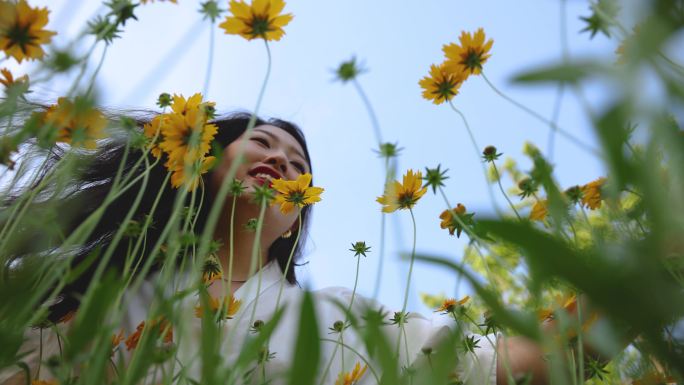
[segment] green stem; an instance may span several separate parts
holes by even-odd
[[[412,251],[410,261],[409,270],[404,296],[402,310],[402,317],[406,310],[408,301],[408,297],[413,268],[414,263],[415,259],[416,239],[416,226],[415,217],[411,208],[409,208],[409,213],[410,211],[413,227],[413,232]]]
[[[209,88],[214,58],[215,44],[215,31],[213,18],[210,27],[210,34],[209,51],[209,55],[205,77],[205,80],[203,88],[203,95],[207,96]]]
[[[86,54],[83,58],[83,62],[81,65],[80,71],[71,87],[67,93],[67,97],[72,97],[77,88],[80,82],[84,75],[89,62],[89,59],[99,41],[100,40],[95,40]]]
[[[356,257],[357,259],[357,263],[355,276],[355,280],[349,305],[347,311],[348,315],[350,313],[352,308],[355,297],[355,295],[357,288],[359,275],[360,265],[361,256],[360,255]]]
[[[501,183],[501,177],[495,162],[491,161],[492,165],[496,175],[497,183],[499,187],[502,194],[514,212],[518,220],[523,220],[522,219],[519,214],[515,207],[505,192],[505,191]]]
[[[582,332],[583,327],[582,322],[582,306],[579,294],[576,296],[577,306],[577,316],[578,320],[577,333],[578,353],[579,359],[579,378],[584,380],[584,354]],[[578,380],[579,385],[584,382],[583,380]]]
[[[467,120],[464,114],[454,106],[453,102],[449,100],[449,104],[454,111],[460,116],[465,126],[471,142],[475,151],[478,161],[480,158],[480,148],[477,143]],[[485,180],[486,185],[489,196],[493,206],[498,215],[500,216],[502,215],[501,211],[496,202],[492,189],[487,176],[487,170],[482,162],[479,162],[482,169],[482,174]]]
[[[359,352],[352,347],[335,340],[325,338],[321,338],[320,341],[331,342],[336,343],[334,344],[339,344],[351,351],[359,357],[364,363],[368,368],[374,377],[376,382],[374,382],[380,384],[380,379],[369,361]]]
[[[373,294],[373,299],[377,299],[384,270],[385,246],[386,224],[386,214],[381,211],[380,213],[381,217],[380,242],[378,264],[374,289]],[[390,169],[390,158],[385,156],[385,182],[382,190],[385,191],[392,178],[393,170]]]
[[[255,125],[257,116],[265,91],[270,75],[272,64],[270,49],[267,41],[264,41],[267,54],[267,69],[265,77],[259,93],[254,111],[251,116],[246,129],[242,136],[243,138],[239,144],[236,156],[234,160],[231,164],[228,171],[224,177],[218,192],[215,198],[215,202],[224,202],[238,167],[244,160],[244,154],[249,137]],[[204,231],[201,238],[199,251],[200,255],[206,255],[216,225],[221,215],[221,210],[224,203],[215,203],[211,209],[207,218]]]
[[[109,45],[105,45],[99,62],[98,65],[93,73],[89,82],[89,83],[85,96],[89,96],[92,91],[93,87],[94,86],[96,77],[100,71],[103,65],[104,61]]]
[[[378,120],[374,111],[373,107],[364,91],[361,86],[359,82],[355,78],[351,81],[362,99],[365,106],[369,115],[371,122],[378,144],[382,144],[382,138]]]
[[[256,271],[258,261],[260,267],[262,263],[261,246],[260,244],[266,207],[268,202],[262,201],[260,206],[260,210],[257,225],[255,237],[252,247],[251,255],[250,268],[248,276],[249,277],[253,276]],[[253,323],[258,302],[260,289],[258,286],[250,319],[249,324]],[[259,273],[259,287],[261,282],[260,275]]]
[[[234,228],[235,208],[237,201],[237,194],[233,195],[232,203],[230,220],[229,239],[229,256],[228,273],[228,277],[227,277],[230,289],[229,290],[232,296],[232,278],[234,255]]]
[[[413,227],[413,234],[412,251],[410,259],[409,269],[404,296],[402,308],[400,316],[399,324],[400,332],[397,337],[396,354],[398,358],[404,322],[406,317],[405,312],[407,307],[409,291],[415,258],[416,236],[416,226],[415,217],[411,208],[409,208],[409,213],[410,211]]]
[[[593,155],[600,157],[600,154],[597,150],[586,144],[574,136],[562,129],[554,122],[544,117],[535,111],[513,99],[502,92],[492,84],[483,71],[481,73],[482,77],[492,90],[501,97],[522,110],[526,112],[538,120],[547,125],[552,129],[554,129],[560,134],[580,148]]]
[[[302,224],[301,209],[299,209],[298,216],[298,228],[294,243],[289,255],[281,280],[278,294],[274,311],[277,311],[280,301],[285,283],[286,279],[286,276],[293,258],[294,253],[299,241],[301,232]]]

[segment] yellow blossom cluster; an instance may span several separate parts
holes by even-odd
[[[458,93],[461,86],[470,75],[480,75],[483,65],[491,55],[489,52],[493,44],[493,40],[487,40],[483,29],[479,28],[475,33],[463,31],[459,38],[459,43],[451,43],[442,47],[445,55],[445,61],[438,65],[431,65],[429,75],[420,80],[419,84],[423,90],[423,97],[428,100],[432,100],[433,104],[440,104],[449,101]]]
[[[45,53],[42,47],[43,44],[49,44],[55,32],[43,29],[47,25],[49,10],[46,8],[30,7],[25,0],[13,1],[0,0],[0,49],[9,57],[13,57],[17,62],[21,63],[24,59],[29,60],[42,59]]]
[[[206,155],[210,152],[210,144],[218,130],[217,126],[208,122],[214,102],[202,102],[202,96],[199,92],[187,99],[181,95],[174,95],[171,107],[171,112],[158,115],[143,127],[144,135],[150,139],[149,148],[152,155],[158,158],[165,154],[166,158],[165,166],[171,173],[171,185],[177,188],[184,185],[191,191],[195,189],[199,183],[200,175],[206,173],[213,165],[215,157]]]
[[[105,137],[105,129],[107,125],[107,120],[103,113],[90,105],[87,101],[81,98],[70,99],[65,97],[60,97],[55,105],[48,107],[46,111],[39,114],[44,125],[56,130],[56,141],[70,144],[75,147],[80,147],[92,150],[97,147],[97,140]]]
[[[600,208],[604,199],[602,192],[602,190],[607,178],[601,177],[580,187],[581,195],[579,204],[591,210],[595,210]],[[529,217],[530,220],[544,221],[548,213],[548,200],[544,199],[544,200],[537,199],[532,208]]]

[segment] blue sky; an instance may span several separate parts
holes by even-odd
[[[449,170],[446,191],[452,203],[461,202],[479,218],[494,214],[477,157],[458,116],[446,105],[436,106],[422,98],[418,81],[427,74],[430,64],[442,62],[442,45],[456,41],[462,30],[473,31],[482,26],[494,44],[484,72],[501,91],[550,118],[558,94],[555,86],[523,86],[510,81],[515,74],[561,60],[561,0],[386,1],[289,1],[285,10],[295,15],[282,40],[271,44],[273,68],[260,114],[290,120],[301,126],[308,138],[316,184],[326,189],[322,202],[316,205],[306,260],[310,263],[300,269],[303,285],[312,288],[353,285],[356,262],[348,250],[352,242],[363,240],[373,248],[361,264],[359,293],[370,296],[374,287],[378,259],[381,213],[375,198],[382,193],[383,163],[372,150],[377,146],[368,116],[354,86],[333,81],[332,69],[353,56],[368,70],[358,79],[376,110],[384,141],[397,142],[404,148],[399,159],[399,173],[409,168],[420,170],[440,164]],[[138,21],[129,20],[120,38],[109,47],[95,86],[102,106],[152,109],[159,92],[190,94],[202,91],[207,66],[210,23],[200,23],[199,1],[180,0],[178,5],[157,2],[137,8]],[[480,146],[495,145],[504,156],[516,159],[524,171],[530,166],[522,154],[523,143],[530,140],[545,151],[549,128],[496,95],[480,77],[471,77],[453,102],[468,119]],[[266,54],[262,40],[246,41],[237,36],[226,35],[214,25],[216,48],[208,96],[221,112],[253,109],[266,70]],[[387,251],[379,300],[392,308],[400,308],[409,264],[398,255],[411,249],[411,224],[409,212],[397,212],[388,216]],[[416,205],[417,250],[459,260],[466,242],[440,229],[438,216],[445,207],[441,199],[430,192]],[[592,41],[578,17],[590,15],[588,1],[565,1],[569,57],[600,57],[611,62],[619,41],[598,34]],[[59,31],[54,44],[64,47],[99,9],[96,1],[61,0],[33,1],[31,5],[47,5],[52,11],[48,28]],[[564,186],[585,183],[605,174],[599,160],[559,137],[556,143],[555,163],[558,181]],[[429,313],[418,301],[418,292],[453,295],[456,279],[451,273],[420,264],[415,269],[408,309]],[[559,112],[559,125],[587,143],[596,143],[575,93],[565,92]],[[590,105],[597,107],[611,99],[611,84],[586,84],[583,91]],[[60,78],[34,88],[35,94],[50,101],[66,91],[70,79]],[[96,66],[103,49],[99,45],[93,54],[90,71]],[[505,200],[497,193],[497,204],[505,208]],[[85,53],[91,40],[77,49]],[[21,65],[19,73],[32,66]]]

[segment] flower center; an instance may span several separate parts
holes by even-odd
[[[446,97],[451,95],[455,95],[453,89],[456,85],[447,80],[444,80],[444,81],[437,84],[438,91],[437,89],[437,91],[439,95]]]
[[[268,17],[260,16],[255,16],[252,23],[252,30],[253,30],[252,34],[255,36],[264,36],[269,30],[269,24]]]
[[[301,191],[294,191],[289,193],[289,195],[288,200],[293,203],[298,204],[303,204],[304,200],[304,193]]]
[[[30,25],[23,26],[18,23],[8,30],[7,35],[10,45],[19,45],[24,53],[26,55],[26,46],[31,44],[35,38],[31,36],[29,32],[30,28]]]
[[[472,69],[481,68],[482,65],[481,60],[481,54],[474,49],[470,48],[465,56],[463,63],[466,67],[467,68]]]

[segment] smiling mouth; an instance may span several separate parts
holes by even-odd
[[[271,184],[272,186],[272,181],[276,179],[280,179],[283,177],[274,170],[268,167],[260,166],[252,170],[247,174],[254,178],[255,178],[260,185],[268,184],[270,188]]]

